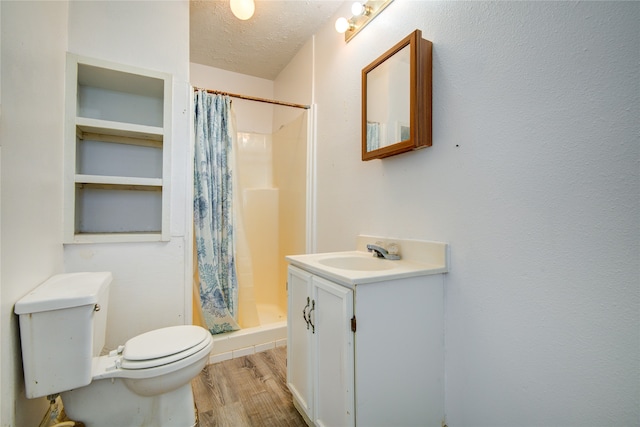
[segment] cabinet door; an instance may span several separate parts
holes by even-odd
[[[311,306],[310,301],[311,293],[311,274],[310,274],[290,265],[288,272],[288,331],[287,354],[287,383],[299,410],[304,411],[309,420],[313,419],[312,409],[313,395],[313,378],[311,343],[312,335],[309,322],[307,320]]]
[[[353,315],[353,291],[349,289],[313,275],[313,293],[312,306],[315,301],[311,314],[312,332],[316,364],[315,381],[315,425],[319,427],[342,426],[354,426],[354,360],[353,333],[351,329],[351,319]]]

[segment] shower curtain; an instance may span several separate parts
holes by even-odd
[[[372,122],[368,121],[367,124],[367,151],[372,151],[376,150],[380,148],[380,123],[376,122]]]
[[[233,141],[235,133],[230,97],[222,95],[213,95],[199,89],[195,94],[195,153],[194,176],[194,222],[200,297],[203,319],[210,332],[214,334],[240,329],[237,321],[238,297],[238,286],[235,256],[233,200]]]

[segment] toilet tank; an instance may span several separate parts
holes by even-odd
[[[92,359],[100,354],[105,342],[107,318],[109,286],[112,280],[112,275],[109,271],[61,274],[51,277],[17,302],[14,309],[19,318],[23,365],[27,398],[34,398],[82,387],[89,384],[92,378]]]

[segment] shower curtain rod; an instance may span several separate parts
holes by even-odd
[[[273,100],[255,97],[244,95],[237,94],[215,90],[198,88],[194,87],[194,90],[203,90],[209,93],[216,94],[225,95],[236,98],[255,101],[260,102],[273,104],[287,106],[296,108],[309,109],[310,107],[309,105],[305,105]]]

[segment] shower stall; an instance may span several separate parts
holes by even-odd
[[[236,137],[234,143],[235,167],[235,222],[236,264],[238,283],[238,320],[241,330],[214,335],[212,363],[286,344],[287,291],[286,287],[287,271],[286,255],[306,252],[308,141],[311,134],[311,123],[309,109],[231,98],[236,119]],[[198,323],[198,308],[194,302],[194,323]]]

